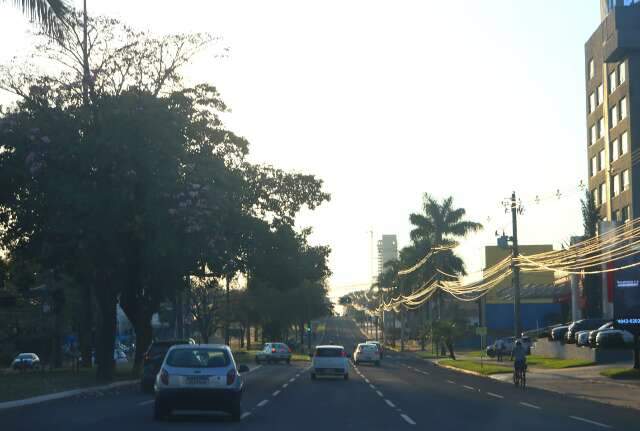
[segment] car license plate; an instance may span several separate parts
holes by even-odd
[[[187,376],[186,379],[186,383],[188,384],[197,385],[201,385],[208,384],[209,382],[209,377],[207,376]]]

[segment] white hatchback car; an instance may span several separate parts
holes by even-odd
[[[376,367],[380,365],[380,354],[378,348],[375,344],[363,343],[359,343],[353,355],[354,364],[358,365],[363,362],[375,363]]]
[[[158,421],[169,416],[173,410],[206,410],[223,411],[229,413],[234,421],[239,421],[241,416],[241,399],[244,385],[241,373],[250,371],[245,364],[237,368],[231,351],[227,345],[188,345],[174,345],[168,350],[156,379],[154,387],[155,391],[154,418]]]
[[[317,376],[338,376],[342,377],[347,381],[349,377],[349,366],[348,357],[343,346],[331,345],[322,345],[316,347],[312,360],[311,373],[311,379],[315,380]]]

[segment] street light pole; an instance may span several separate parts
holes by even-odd
[[[519,254],[518,244],[517,221],[517,217],[518,205],[516,201],[516,194],[514,190],[511,196],[512,230],[513,228],[512,245],[512,273],[514,296],[514,325],[515,337],[518,338],[521,336],[522,328],[521,319],[520,296],[520,283],[519,276],[520,270],[516,260]]]

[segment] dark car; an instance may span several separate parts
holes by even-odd
[[[609,329],[613,329],[613,322],[607,322],[607,323],[594,330],[590,331],[588,339],[588,345],[592,347],[596,347],[596,339],[598,332],[604,330]]]
[[[187,344],[195,344],[193,340],[190,339],[186,340],[166,340],[153,342],[143,357],[143,368],[141,380],[141,390],[146,393],[152,392],[156,377],[160,369],[168,350],[174,345]]]
[[[555,328],[551,330],[551,340],[554,341],[559,341],[564,342],[565,340],[565,336],[568,330],[569,325],[563,325]]]
[[[32,353],[21,353],[12,361],[11,367],[15,370],[24,370],[29,369],[31,370],[40,368],[40,359],[36,354]]]
[[[577,332],[585,330],[593,330],[597,329],[609,321],[608,319],[584,319],[573,322],[568,328],[566,335],[566,343],[572,344],[576,343],[575,336]]]

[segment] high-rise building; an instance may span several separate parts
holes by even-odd
[[[392,260],[398,260],[397,235],[382,235],[382,239],[378,241],[378,274],[381,274],[384,268],[384,264]]]
[[[588,183],[603,220],[625,222],[640,214],[640,167],[635,167],[634,152],[640,142],[640,70],[640,0],[601,0],[601,23],[585,45],[585,60],[587,121]]]

